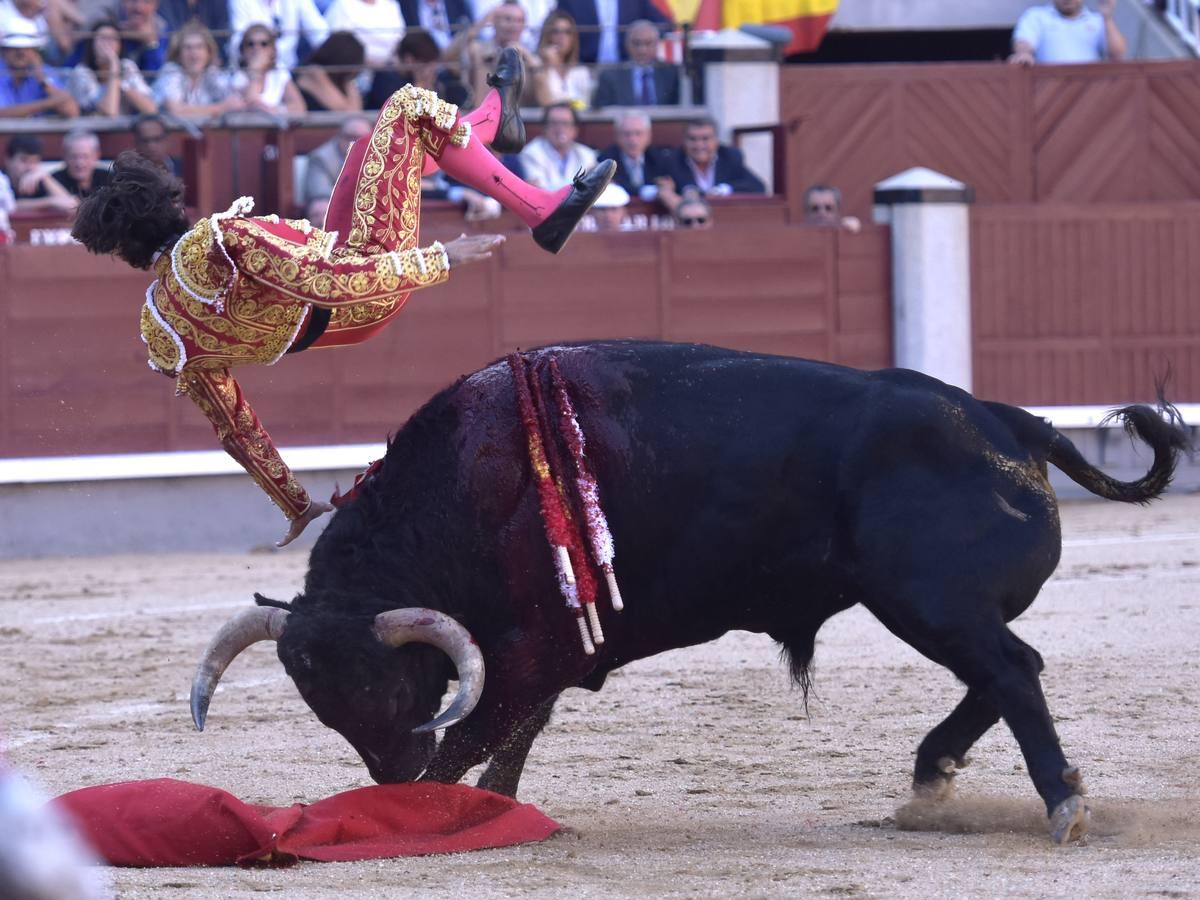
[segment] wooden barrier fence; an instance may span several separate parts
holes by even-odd
[[[745,224],[702,231],[578,234],[563,257],[549,256],[527,240],[511,240],[490,263],[465,269],[444,286],[413,294],[399,320],[365,345],[336,352],[308,351],[276,365],[238,370],[248,397],[282,446],[380,441],[438,389],[509,351],[552,342],[635,337],[705,342],[752,350],[825,359],[873,368],[890,363],[889,235],[886,229],[870,228],[855,237],[828,229]],[[11,457],[214,448],[211,428],[189,401],[173,397],[173,381],[149,371],[136,326],[149,276],[76,247],[0,246],[0,283],[6,286],[0,309],[0,457]]]

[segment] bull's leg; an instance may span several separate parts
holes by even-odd
[[[477,787],[515,798],[525,763],[534,740],[548,722],[554,705],[557,699],[557,694],[541,706],[514,730],[507,741],[497,750],[478,782]]]
[[[1082,836],[1087,830],[1088,811],[1080,796],[1083,792],[1078,769],[1067,764],[1041,689],[1039,674],[1043,666],[1040,655],[1011,632],[1001,621],[960,620],[945,613],[963,608],[948,602],[937,603],[930,600],[909,606],[893,600],[887,604],[867,604],[887,627],[923,654],[947,667],[971,689],[993,704],[1014,735],[1022,751],[1031,780],[1044,801],[1050,818],[1051,837],[1060,844]]]
[[[463,721],[448,729],[420,780],[456,783],[472,768],[486,761],[511,740],[520,725],[534,715],[540,705],[510,704],[501,710],[494,707],[478,708]]]
[[[953,780],[956,770],[966,766],[966,752],[1001,718],[998,709],[982,692],[970,688],[966,695],[949,716],[929,733],[918,748],[913,780],[914,792],[919,795],[939,799],[949,797],[953,791]]]

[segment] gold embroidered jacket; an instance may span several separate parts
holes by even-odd
[[[178,393],[187,393],[211,422],[225,450],[238,461],[291,520],[304,513],[311,500],[289,470],[229,371],[232,366],[275,363],[293,344],[311,305],[344,310],[361,303],[390,315],[402,305],[410,291],[446,281],[449,263],[440,242],[428,247],[361,257],[342,249],[333,250],[337,235],[311,227],[308,222],[270,217],[246,217],[253,203],[243,197],[230,210],[201,220],[153,265],[157,278],[148,288],[141,318],[141,335],[147,346],[151,369],[176,376]]]

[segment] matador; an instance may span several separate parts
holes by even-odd
[[[190,225],[182,208],[182,184],[152,162],[129,151],[114,162],[111,182],[81,203],[72,234],[93,253],[111,254],[155,274],[141,313],[141,331],[152,369],[176,378],[177,393],[188,395],[211,422],[224,448],[253,478],[291,522],[280,547],[297,537],[308,523],[333,507],[312,499],[283,460],[230,370],[247,364],[273,364],[290,352],[360,343],[375,334],[401,311],[411,291],[445,282],[453,268],[488,258],[504,238],[497,235],[464,236],[446,244],[418,245],[421,176],[440,168],[456,180],[497,200],[530,227],[536,243],[556,254],[616,171],[613,161],[602,163],[557,192],[535,188],[505,168],[492,152],[516,152],[525,142],[525,130],[517,107],[525,79],[520,56],[511,50],[504,53],[488,82],[492,89],[478,108],[465,115],[430,91],[408,85],[392,95],[379,114],[371,133],[352,145],[335,186],[323,227],[275,216],[251,216],[253,201],[242,197],[228,209]]]

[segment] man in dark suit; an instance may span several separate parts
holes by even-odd
[[[657,27],[649,20],[638,20],[631,24],[625,34],[625,48],[630,62],[602,70],[592,100],[592,107],[676,105],[680,102],[680,75],[677,67],[659,63],[656,58],[659,37]]]
[[[457,27],[470,25],[473,20],[471,4],[466,0],[398,0],[406,29],[422,29],[430,33],[443,51],[451,44]]]
[[[714,120],[706,117],[689,122],[685,128],[684,147],[673,152],[672,173],[676,191],[682,193],[685,187],[693,186],[706,196],[721,196],[733,193],[747,193],[762,194],[766,192],[765,184],[745,166],[741,152],[735,148],[720,145],[717,138],[717,127]]]
[[[671,21],[649,0],[558,0],[557,8],[566,11],[575,19],[580,31],[580,61],[586,64],[597,63],[616,63],[626,58],[619,31],[637,20],[648,20],[655,23],[666,24]]]
[[[613,181],[633,196],[649,201],[656,199],[658,192],[657,179],[671,176],[670,149],[651,146],[651,120],[645,112],[638,110],[627,110],[619,115],[614,124],[615,143],[599,152],[599,159],[613,159],[619,164]]]

